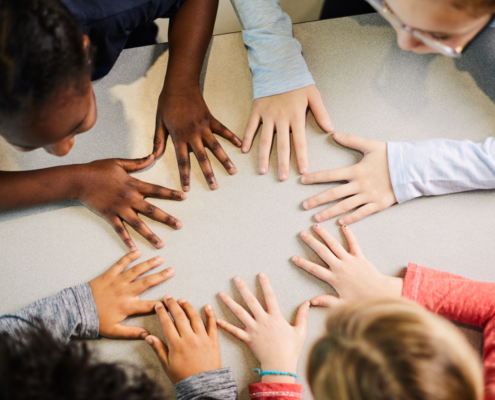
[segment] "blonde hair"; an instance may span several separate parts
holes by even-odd
[[[404,300],[376,300],[345,305],[331,312],[327,324],[327,332],[315,345],[310,355],[307,375],[315,400],[481,400],[483,393],[481,362],[474,350],[458,330],[449,322],[427,311],[418,305]]]

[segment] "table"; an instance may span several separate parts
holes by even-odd
[[[222,289],[239,298],[231,279],[238,273],[258,295],[262,294],[255,276],[263,270],[271,279],[284,315],[293,321],[298,305],[314,296],[332,291],[327,285],[294,266],[289,259],[295,254],[318,260],[298,237],[299,230],[311,228],[315,211],[303,211],[301,201],[333,185],[302,186],[293,157],[290,178],[281,184],[276,177],[276,150],[274,146],[269,173],[265,177],[257,174],[258,136],[250,153],[245,155],[224,140],[218,139],[238,168],[238,174],[230,177],[211,156],[220,189],[209,191],[196,160],[192,157],[191,189],[185,202],[149,200],[183,221],[180,232],[142,217],[165,242],[164,248],[157,251],[133,231],[129,232],[142,252],[141,261],[159,255],[177,271],[174,278],[143,294],[143,299],[158,299],[167,294],[188,299],[196,308],[212,303],[218,315],[236,324],[235,318],[218,299],[217,294]],[[385,141],[445,138],[481,141],[495,130],[495,83],[494,64],[495,30],[488,29],[460,61],[433,55],[418,56],[398,49],[394,31],[375,14],[294,25],[294,36],[301,41],[304,55],[334,123],[340,131]],[[0,215],[1,300],[0,313],[12,312],[42,297],[51,296],[63,288],[90,280],[106,270],[127,251],[109,225],[77,202],[63,203]],[[364,253],[381,272],[392,275],[411,262],[481,280],[495,281],[494,191],[483,191],[414,200],[372,216],[351,226]],[[2,141],[0,145],[0,168],[7,170],[32,169],[113,157],[142,157],[151,152],[157,99],[162,85],[168,55],[166,44],[123,51],[112,73],[94,85],[100,118],[91,132],[78,136],[70,156],[59,159],[38,150],[30,154],[18,153]],[[241,137],[250,114],[252,94],[251,77],[241,33],[214,36],[203,73],[204,96],[212,114]],[[358,161],[362,154],[339,146],[319,128],[310,112],[306,123],[311,171],[348,166]],[[150,348],[145,342],[101,339],[90,343],[103,360],[125,360],[145,367],[172,394],[172,388]],[[243,344],[223,331],[220,335],[223,364],[233,368],[242,400],[249,398],[247,384],[259,379],[250,369],[259,365]],[[139,179],[177,189],[181,187],[173,147],[169,141],[165,155],[145,171],[134,174]],[[311,309],[308,337],[298,369],[304,383],[305,360],[313,341],[322,333],[325,310]],[[157,335],[159,328],[155,315],[132,318],[131,323],[141,325]],[[321,224],[332,233],[342,237],[335,218]],[[476,346],[480,346],[480,331],[467,329]],[[307,387],[303,398],[312,398]]]

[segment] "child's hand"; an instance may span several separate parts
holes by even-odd
[[[390,297],[401,298],[403,280],[399,278],[382,275],[363,255],[355,238],[347,226],[342,227],[350,248],[350,252],[346,251],[341,244],[319,225],[315,223],[314,230],[324,241],[326,245],[317,240],[309,233],[302,231],[300,235],[304,242],[310,246],[329,267],[328,269],[307,260],[301,257],[295,256],[291,259],[296,265],[331,285],[337,291],[338,296],[323,295],[317,296],[310,301],[313,306],[329,306],[338,304],[344,301],[353,301],[373,298]]]
[[[156,126],[153,153],[156,158],[163,153],[168,136],[170,135],[174,146],[179,170],[182,189],[187,192],[190,188],[190,171],[189,152],[193,152],[200,165],[208,185],[213,190],[218,188],[218,184],[215,178],[205,147],[209,149],[232,176],[238,171],[213,134],[218,134],[240,148],[241,140],[212,116],[198,89],[191,94],[181,93],[177,95],[167,94],[164,89],[159,98],[156,120]]]
[[[129,173],[146,168],[153,162],[154,158],[152,154],[146,158],[133,160],[129,159],[108,159],[95,161],[87,164],[78,165],[77,176],[80,188],[79,193],[75,197],[90,209],[107,221],[115,230],[122,240],[131,251],[137,249],[122,221],[124,221],[150,242],[154,247],[159,248],[163,247],[163,243],[147,226],[139,217],[138,212],[175,229],[180,229],[182,225],[180,221],[166,213],[159,208],[145,201],[147,197],[176,200],[185,200],[186,194],[157,185],[146,183],[132,177]]]
[[[139,276],[162,264],[163,260],[159,256],[146,261],[124,271],[130,263],[139,258],[141,252],[137,250],[128,254],[122,258],[107,271],[101,275],[89,282],[96,304],[100,323],[99,330],[100,335],[113,338],[137,339],[146,337],[149,333],[143,328],[122,324],[123,320],[131,315],[148,313],[152,312],[155,305],[161,302],[155,301],[144,301],[139,299],[139,295],[149,289],[171,278],[174,274],[174,270],[169,268],[141,279],[137,280]]]
[[[324,105],[319,92],[315,85],[311,85],[302,88],[281,94],[256,99],[253,104],[252,113],[247,125],[241,150],[245,153],[250,150],[253,140],[261,122],[263,123],[260,141],[258,171],[261,175],[267,173],[274,132],[277,131],[278,167],[278,176],[280,181],[285,181],[289,177],[291,145],[290,136],[291,130],[293,138],[299,172],[304,175],[308,170],[308,161],[306,139],[306,113],[309,106],[317,122],[323,130],[331,133],[334,129]]]
[[[265,274],[261,272],[259,279],[266,302],[267,310],[266,312],[256,298],[247,287],[240,277],[234,277],[235,284],[252,313],[254,318],[242,307],[224,292],[218,293],[221,299],[244,325],[244,329],[239,328],[221,319],[216,320],[218,324],[228,332],[245,342],[261,364],[262,370],[268,370],[286,372],[296,374],[297,364],[306,336],[306,329],[310,303],[305,301],[299,308],[294,326],[290,325],[281,314],[275,295],[268,279]],[[294,377],[279,375],[266,375],[262,377],[262,382],[284,382],[289,383],[294,382]]]
[[[156,353],[165,372],[173,384],[193,375],[208,371],[219,369],[222,367],[216,323],[216,319],[211,305],[206,305],[205,310],[207,321],[206,327],[201,317],[193,307],[186,300],[180,299],[177,303],[170,295],[164,297],[165,308],[162,303],[157,304],[155,308],[165,337],[166,345],[158,337],[150,335],[146,337],[146,342],[150,344]],[[173,320],[169,317],[169,312],[172,316]]]
[[[326,203],[345,198],[333,206],[315,214],[315,220],[321,222],[339,215],[358,207],[355,211],[339,219],[339,225],[350,224],[376,212],[386,209],[397,202],[393,190],[388,167],[387,150],[387,143],[362,138],[348,134],[335,133],[333,137],[340,144],[364,153],[364,157],[359,163],[349,167],[306,174],[301,178],[302,184],[309,184],[327,182],[349,181],[347,184],[340,185],[308,199],[303,202],[303,208],[307,210]]]

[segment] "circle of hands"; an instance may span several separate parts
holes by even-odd
[[[332,307],[345,302],[387,295],[400,297],[402,286],[401,279],[382,275],[363,255],[356,239],[347,225],[396,204],[388,169],[386,143],[337,132],[333,134],[334,140],[343,146],[362,152],[364,156],[359,163],[349,167],[309,173],[305,130],[306,112],[310,107],[319,125],[328,133],[334,130],[317,89],[313,85],[287,93],[255,100],[243,142],[211,115],[201,96],[181,100],[196,106],[187,108],[177,99],[159,98],[153,153],[146,158],[133,160],[113,159],[96,161],[83,166],[88,185],[82,185],[78,199],[110,223],[131,252],[123,257],[107,271],[89,283],[96,303],[100,324],[100,335],[112,338],[145,339],[155,351],[166,374],[173,384],[194,374],[222,368],[217,326],[246,343],[264,370],[281,371],[295,374],[305,339],[310,306]],[[162,264],[164,260],[159,256],[129,268],[127,267],[141,256],[123,223],[127,223],[157,248],[163,247],[163,241],[154,234],[139,217],[138,212],[175,229],[181,229],[181,221],[144,200],[149,197],[182,201],[187,197],[184,193],[135,179],[128,174],[148,167],[163,153],[169,135],[174,145],[183,191],[190,190],[189,152],[196,156],[211,190],[219,188],[206,151],[210,150],[230,174],[236,174],[236,168],[213,134],[218,134],[240,148],[245,153],[249,151],[260,124],[262,122],[258,168],[260,174],[267,173],[274,132],[277,132],[278,176],[281,181],[287,180],[289,173],[291,133],[293,139],[301,182],[306,185],[325,182],[346,182],[305,200],[302,207],[306,210],[331,202],[338,202],[313,216],[316,221],[321,222],[354,210],[338,219],[349,246],[349,252],[318,223],[313,226],[314,234],[302,231],[299,237],[321,258],[326,268],[297,255],[291,259],[295,265],[331,285],[339,295],[319,295],[299,306],[294,325],[287,322],[280,310],[268,277],[262,272],[258,276],[266,304],[266,310],[239,276],[234,277],[234,283],[250,312],[240,305],[228,293],[220,292],[219,297],[242,324],[242,328],[216,317],[211,304],[205,306],[206,324],[193,306],[184,299],[175,300],[169,294],[161,301],[147,301],[138,299],[141,293],[173,277],[175,271],[171,268],[139,278]],[[122,323],[128,316],[153,312],[157,314],[165,342],[143,328]],[[263,375],[262,382],[294,382],[294,376]]]

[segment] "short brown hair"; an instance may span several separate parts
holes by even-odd
[[[308,380],[316,400],[481,400],[483,394],[481,362],[473,349],[459,331],[449,322],[427,311],[418,305],[404,300],[376,300],[345,305],[331,312],[327,324],[327,332],[315,345],[310,355],[308,366]]]
[[[459,10],[466,10],[471,16],[476,17],[480,17],[487,14],[495,14],[495,0],[450,0],[453,7]]]

